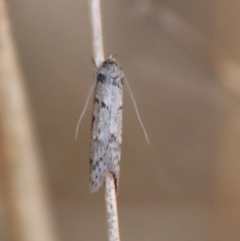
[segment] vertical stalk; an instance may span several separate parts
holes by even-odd
[[[90,15],[92,32],[92,36],[93,54],[95,63],[98,68],[104,60],[104,52],[103,43],[102,28],[101,15],[100,4],[100,0],[89,0],[90,6]]]
[[[51,219],[47,205],[44,187],[42,180],[40,162],[28,106],[28,102],[23,79],[21,75],[13,39],[11,33],[11,27],[7,12],[6,0],[0,0],[0,174],[1,196],[4,208],[4,215],[7,233],[6,231],[7,240],[16,241],[55,241],[55,235],[52,229]]]
[[[109,241],[120,241],[118,222],[117,204],[116,199],[116,195],[115,184],[113,174],[109,173],[105,181],[105,198],[107,214],[108,232]],[[104,60],[104,54],[103,41],[102,30],[101,15],[100,4],[100,0],[89,0],[90,9],[90,13],[92,32],[93,54],[96,67],[99,67]]]
[[[119,232],[118,217],[117,208],[116,195],[114,179],[113,175],[110,173],[109,173],[105,181],[105,197],[107,214],[108,228],[108,233],[109,241],[119,241],[120,239]]]

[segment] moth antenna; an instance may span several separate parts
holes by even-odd
[[[77,141],[78,137],[79,127],[83,117],[87,108],[90,97],[94,87],[95,87],[95,81],[92,85],[86,101],[84,108],[79,118],[76,128],[75,134],[75,138]]]
[[[132,92],[129,84],[126,78],[125,78],[128,90],[129,90],[130,96],[133,102],[137,116],[138,120],[139,120],[140,124],[145,136],[147,143],[150,144],[148,136],[146,130],[142,121],[138,110],[137,105]]]

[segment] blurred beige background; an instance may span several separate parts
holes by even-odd
[[[186,0],[141,1],[127,0],[118,1],[102,0],[102,9],[105,55],[115,54],[129,81],[150,139],[151,145],[147,145],[126,87],[124,95],[123,137],[120,188],[118,200],[121,240],[182,241],[240,241],[240,52],[240,2],[232,0],[228,1]],[[91,103],[81,123],[78,142],[74,138],[76,124],[83,108],[93,80],[91,36],[88,1],[46,0],[37,1],[17,0],[9,0],[8,5],[22,69],[26,81],[39,143],[42,152],[43,166],[57,233],[62,241],[94,240],[107,240],[107,236],[103,190],[96,194],[90,194],[88,189],[89,155],[91,116]]]

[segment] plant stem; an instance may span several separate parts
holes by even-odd
[[[103,43],[102,30],[101,15],[100,4],[100,0],[89,0],[90,8],[90,14],[92,31],[92,35],[93,53],[94,59],[96,67],[99,67],[104,60],[104,52]]]
[[[8,1],[4,0],[0,0],[0,91],[0,173],[1,195],[6,225],[6,232],[7,240],[16,241],[55,241],[56,239],[52,226],[52,222],[47,201],[43,179],[43,174],[41,168],[41,163],[35,139],[35,134],[33,124],[31,119],[28,98],[20,69],[13,37],[11,33],[11,26],[7,8]]]
[[[105,197],[107,214],[108,224],[108,233],[109,241],[119,241],[120,239],[119,232],[118,217],[117,208],[116,195],[114,179],[113,175],[110,173],[109,173],[105,181]]]
[[[109,241],[120,241],[118,222],[116,195],[115,184],[113,174],[109,173],[105,181],[105,197],[107,214],[108,232]],[[90,13],[92,32],[92,38],[93,50],[94,60],[96,67],[99,67],[104,60],[104,52],[103,43],[102,28],[101,17],[100,4],[100,0],[89,0],[90,9]]]

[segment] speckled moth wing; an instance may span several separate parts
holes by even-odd
[[[90,190],[95,193],[103,184],[107,175],[109,172],[113,174],[115,179],[115,186],[117,191],[119,180],[119,174],[120,168],[119,166],[121,154],[122,117],[122,101],[123,83],[125,79],[124,75],[119,65],[114,58],[110,57],[105,61],[103,62],[96,72],[95,77],[96,82],[95,95],[93,106],[92,134],[91,141],[90,166]]]

